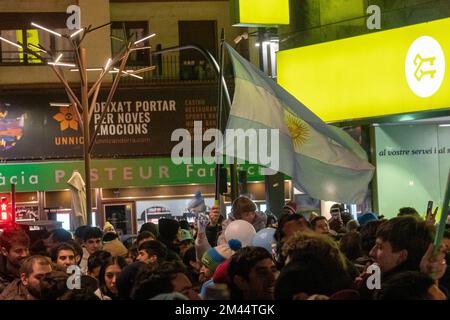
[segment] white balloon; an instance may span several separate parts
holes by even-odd
[[[250,246],[253,238],[256,233],[255,228],[248,222],[244,220],[235,220],[228,225],[225,230],[225,238],[227,242],[232,239],[236,239],[240,241],[243,247]]]

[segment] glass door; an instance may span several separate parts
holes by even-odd
[[[133,205],[130,201],[130,203],[124,203],[104,204],[105,220],[111,223],[114,227],[119,236],[124,235],[133,234],[132,217],[132,211]]]

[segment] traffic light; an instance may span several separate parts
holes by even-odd
[[[1,199],[0,210],[0,217],[2,222],[5,222],[9,220],[9,205],[8,200],[6,197],[2,197]]]

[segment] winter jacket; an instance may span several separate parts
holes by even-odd
[[[0,295],[6,287],[12,282],[16,279],[19,278],[15,275],[10,273],[7,269],[7,261],[5,256],[1,255],[0,256]]]
[[[16,279],[7,286],[0,295],[0,300],[37,300],[37,299],[33,297],[23,285],[20,279]]]
[[[128,250],[124,245],[119,239],[116,239],[103,243],[103,250],[110,252],[112,256],[119,256],[126,257],[128,253]]]

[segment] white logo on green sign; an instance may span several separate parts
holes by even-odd
[[[443,81],[445,73],[445,57],[442,49],[439,43],[434,38],[427,36],[421,36],[414,41],[409,48],[409,49],[406,59],[405,68],[406,78],[409,86],[414,93],[416,95],[423,98],[431,97],[438,91]]]

